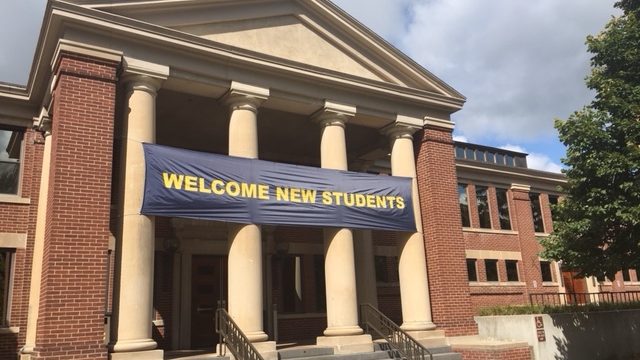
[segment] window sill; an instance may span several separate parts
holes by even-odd
[[[560,285],[559,283],[555,282],[543,282],[543,287],[559,287]]]
[[[537,237],[546,237],[550,236],[550,233],[545,233],[535,232],[534,236],[535,235]]]
[[[20,328],[18,327],[0,327],[0,335],[3,334],[16,334],[20,332]]]
[[[463,232],[481,233],[494,234],[514,235],[518,235],[518,231],[508,230],[493,229],[477,228],[463,227]]]
[[[30,198],[24,198],[17,195],[0,194],[0,203],[21,204],[28,205],[32,202],[30,202]]]
[[[469,282],[469,286],[480,287],[493,287],[498,286],[502,287],[515,286],[526,286],[526,283],[513,281],[514,282]]]
[[[296,319],[315,318],[319,318],[326,317],[326,313],[294,313],[284,314],[278,313],[278,319]]]

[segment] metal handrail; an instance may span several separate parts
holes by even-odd
[[[216,311],[215,326],[216,324],[216,332],[219,334],[220,356],[224,356],[223,352],[228,348],[237,360],[264,360],[264,359],[224,308],[218,308]]]
[[[404,358],[408,360],[423,360],[428,359],[433,360],[433,354],[425,347],[417,341],[401,328],[372,305],[364,303],[361,307],[361,317],[364,329],[367,333],[371,334],[371,329],[376,334],[387,341],[390,347],[397,352]]]

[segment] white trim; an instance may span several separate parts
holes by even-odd
[[[513,286],[526,286],[525,282],[518,281],[510,282],[504,282],[502,281],[498,282],[492,281],[494,282],[481,282],[477,281],[479,282],[469,282],[469,286],[472,287],[493,287],[498,286],[502,287]]]
[[[510,230],[490,229],[482,228],[478,228],[464,227],[462,228],[463,232],[480,233],[494,234],[511,235],[518,235],[519,233],[518,231]]]
[[[18,195],[0,194],[0,203],[21,204],[25,205],[29,205],[31,203],[30,198],[25,198]]]
[[[27,234],[15,233],[6,233],[0,232],[0,247],[5,248],[26,249],[27,241]]]
[[[20,332],[20,328],[18,327],[0,327],[0,334],[17,334]]]
[[[520,252],[512,251],[504,251],[482,250],[465,250],[466,258],[471,259],[477,259],[500,260],[515,260],[522,261],[522,255]]]

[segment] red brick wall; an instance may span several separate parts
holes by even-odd
[[[453,351],[460,353],[462,356],[463,360],[530,360],[534,358],[530,347],[525,347],[519,348],[498,350],[462,349],[456,349],[454,345]]]
[[[38,359],[98,359],[107,357],[107,350],[104,344],[104,322],[109,231],[109,216],[112,174],[112,157],[116,72],[118,64],[101,62],[88,58],[63,54],[56,70],[59,81],[54,91],[52,160],[43,265],[42,290],[36,349]]]
[[[451,131],[428,127],[416,134],[417,162],[417,176],[427,257],[427,263],[433,320],[438,327],[445,330],[448,335],[465,335],[477,333],[477,327],[474,321],[466,269],[464,240],[457,196],[457,180]]]
[[[44,147],[42,143],[43,139],[41,135],[30,129],[26,129],[23,145],[24,149],[22,163],[22,174],[20,190],[21,197],[30,199],[30,204],[20,204],[0,203],[0,232],[27,234],[27,249],[17,249],[14,255],[13,291],[10,303],[11,309],[10,326],[20,328],[20,332],[16,334],[0,334],[0,359],[16,359],[18,350],[25,344],[27,314],[33,251],[34,236],[38,202],[42,156]]]

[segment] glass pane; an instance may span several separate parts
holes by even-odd
[[[0,128],[0,193],[9,194],[17,194],[18,190],[18,184],[19,178],[21,147],[23,135],[22,131],[3,128]]]
[[[496,154],[496,164],[500,165],[504,165],[504,156],[505,155],[497,153],[499,154]]]
[[[558,203],[558,201],[559,197],[555,195],[550,195],[548,196],[549,200],[552,219],[555,220],[555,213],[556,215],[555,207]]]
[[[457,146],[455,148],[455,157],[460,159],[464,159],[464,148]]]
[[[513,260],[506,260],[505,262],[507,274],[507,280],[510,281],[519,281],[517,265],[517,261]]]
[[[7,194],[17,194],[19,177],[20,164],[16,163],[0,162],[0,193]]]
[[[503,230],[511,230],[509,208],[507,193],[507,189],[503,189],[497,188],[496,193],[498,209],[499,213],[500,227]]]
[[[480,228],[491,228],[491,223],[487,192],[488,188],[485,186],[476,186],[476,196],[478,212],[480,224]]]
[[[514,157],[511,155],[506,155],[505,160],[506,158],[506,165],[509,166],[513,167],[515,166]]]
[[[491,152],[487,152],[486,155],[486,162],[491,163],[495,163],[495,154]]]
[[[466,262],[467,263],[468,279],[470,281],[477,281],[477,280],[476,259],[467,259]]]
[[[485,162],[484,155],[484,151],[478,150],[475,151],[475,156],[476,160]]]
[[[530,198],[533,218],[534,228],[535,232],[539,232],[540,233],[544,232],[544,226],[541,209],[539,195],[538,193],[530,193]]]
[[[486,275],[487,281],[499,281],[497,266],[497,260],[492,260],[486,259],[485,262]]]
[[[468,201],[467,192],[467,184],[458,184],[458,193],[459,203],[462,221],[462,227],[470,227],[470,221]]]
[[[6,325],[6,321],[8,294],[9,277],[10,263],[10,253],[4,251],[0,251],[0,326]]]
[[[472,160],[476,160],[475,159],[474,153],[475,153],[473,149],[471,149],[467,148],[465,151],[466,156],[465,154],[466,159]]]
[[[551,263],[547,261],[540,261],[540,263],[542,278],[543,282],[553,282],[551,268]]]

